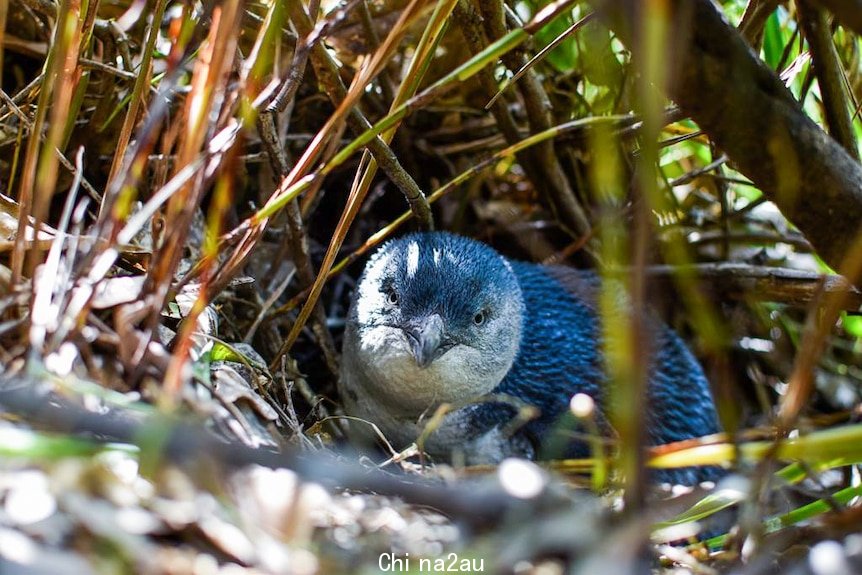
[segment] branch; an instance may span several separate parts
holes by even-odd
[[[675,277],[692,275],[711,289],[734,298],[781,303],[803,307],[807,307],[821,292],[838,294],[843,294],[846,298],[843,303],[844,310],[858,310],[862,305],[862,292],[851,285],[844,277],[788,268],[756,266],[742,263],[721,262],[681,266],[656,265],[645,269],[651,278],[659,281],[659,285],[672,281]]]
[[[669,94],[727,154],[738,170],[750,178],[806,236],[825,261],[838,270],[862,228],[862,167],[838,144],[805,115],[800,106],[775,73],[759,60],[736,30],[732,28],[710,0],[668,0],[670,22],[665,37],[673,79],[668,89]],[[604,20],[637,56],[645,44],[639,27],[646,19],[642,11],[649,2],[593,0]]]
[[[814,0],[814,2],[827,9],[834,14],[842,25],[852,30],[858,34],[862,35],[862,0]]]

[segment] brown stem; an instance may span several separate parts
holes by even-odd
[[[279,180],[287,176],[291,170],[286,152],[278,137],[276,122],[277,113],[284,110],[292,101],[303,77],[309,51],[304,44],[296,49],[287,79],[277,95],[260,117],[258,127],[264,146]],[[307,238],[298,201],[294,200],[287,205],[285,211],[288,233],[286,238],[302,289],[310,286],[314,281],[316,274],[310,257]],[[330,372],[335,378],[338,374],[338,360],[334,341],[326,325],[326,313],[318,302],[313,312],[311,329],[324,355],[325,362]]]
[[[534,146],[532,153],[543,174],[543,190],[550,203],[556,210],[564,226],[575,232],[577,237],[581,237],[589,232],[590,224],[586,214],[578,202],[559,161],[552,141],[547,141]],[[516,85],[524,103],[531,134],[552,128],[553,122],[550,111],[552,109],[549,97],[532,69],[527,69]],[[508,33],[502,0],[478,0],[485,24],[485,28],[490,40],[494,41]],[[521,70],[529,62],[522,49],[517,48],[503,56],[503,61],[510,70]]]
[[[430,208],[424,194],[415,181],[403,168],[392,150],[378,135],[368,143],[367,147],[380,167],[393,183],[401,190],[422,227],[429,229],[433,229],[433,221]],[[329,97],[336,106],[345,98],[347,91],[339,75],[338,69],[323,45],[317,43],[311,53],[311,60],[317,77]],[[296,2],[292,15],[292,19],[300,35],[306,36],[312,32],[312,23],[301,3]],[[357,135],[371,129],[371,124],[359,109],[353,108],[347,118],[348,127]]]
[[[553,151],[552,144],[543,143],[535,147],[517,154],[518,159],[536,189],[543,195],[562,226],[566,228],[573,237],[584,236],[589,230],[589,223],[582,209],[577,203]],[[472,55],[486,48],[489,43],[482,28],[482,17],[467,0],[462,0],[455,8],[454,15],[461,28]],[[503,96],[496,100],[490,110],[506,140],[510,144],[514,144],[523,138]],[[490,69],[484,69],[476,76],[489,101],[497,93],[498,87]],[[536,115],[536,107],[541,107],[539,95],[533,91],[529,91],[530,101],[528,113],[532,128],[538,131],[538,127],[531,124],[542,121],[537,117],[544,115],[544,110]],[[546,102],[545,107],[550,108]]]
[[[848,101],[843,70],[839,57],[834,45],[831,32],[825,11],[804,0],[798,0],[797,4],[800,14],[799,19],[811,51],[815,72],[823,101],[825,114],[830,133],[854,159],[859,160],[857,145],[850,115],[851,105]]]

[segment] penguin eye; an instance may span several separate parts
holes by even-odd
[[[479,326],[480,326],[484,323],[486,319],[486,315],[484,311],[478,311],[473,317],[473,321],[474,325]]]
[[[390,289],[387,294],[387,302],[392,305],[397,305],[398,303],[398,296],[397,292],[393,289]]]

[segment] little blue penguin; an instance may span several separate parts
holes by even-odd
[[[447,403],[453,408],[426,438],[422,448],[433,457],[449,461],[456,452],[468,463],[497,463],[511,455],[533,459],[542,456],[542,446],[550,443],[575,393],[589,394],[602,407],[605,380],[602,356],[602,334],[594,299],[602,284],[594,272],[509,260],[481,242],[445,232],[414,233],[385,243],[368,261],[353,298],[346,327],[339,390],[347,414],[372,422],[396,448],[403,448],[420,438],[439,404]],[[649,317],[652,357],[648,388],[647,443],[658,445],[714,433],[720,428],[704,371],[677,334],[657,319]],[[654,480],[688,485],[717,478],[717,468],[691,468],[656,471]],[[511,424],[519,412],[516,404],[534,406],[539,415],[517,429]],[[584,443],[569,440],[563,454],[570,458],[590,455]],[[600,411],[597,418],[607,433],[606,420]]]

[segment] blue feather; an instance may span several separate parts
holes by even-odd
[[[468,445],[471,438],[491,437],[502,453],[550,457],[582,457],[590,454],[583,442],[569,439],[576,423],[568,410],[571,397],[579,392],[592,396],[598,405],[597,421],[605,432],[611,431],[605,416],[607,379],[604,372],[602,332],[595,304],[598,292],[605,287],[593,272],[507,260],[483,243],[443,232],[412,234],[384,245],[369,263],[361,282],[378,282],[365,288],[366,302],[382,301],[381,293],[394,293],[394,303],[373,305],[369,317],[397,340],[407,337],[400,330],[414,329],[433,314],[442,318],[451,345],[465,345],[472,349],[505,349],[506,336],[489,342],[481,327],[472,325],[477,309],[492,315],[496,309],[520,310],[521,317],[513,331],[520,340],[512,340],[511,366],[484,388],[494,396],[506,396],[538,409],[538,414],[511,437],[488,432],[506,430],[518,411],[511,402],[477,401],[459,409],[449,421],[455,432],[439,433],[442,452],[457,450],[459,440]],[[652,354],[647,395],[646,444],[658,445],[714,433],[720,428],[704,371],[677,334],[648,312],[646,322]],[[354,399],[360,393],[398,393],[400,379],[393,382],[385,370],[379,374],[391,381],[376,387],[362,367],[369,361],[378,361],[380,356],[362,357],[361,326],[354,304],[346,340],[342,386]],[[363,416],[376,417],[384,431],[410,438],[405,428],[416,421],[417,413],[408,408],[410,398],[395,396],[366,401]],[[723,471],[711,467],[656,471],[655,480],[686,484],[719,478]],[[433,382],[457,386],[460,374],[455,372]],[[427,376],[421,368],[407,368],[414,384]],[[397,366],[404,366],[404,351],[381,352],[399,354]],[[480,450],[478,442],[471,449]]]

